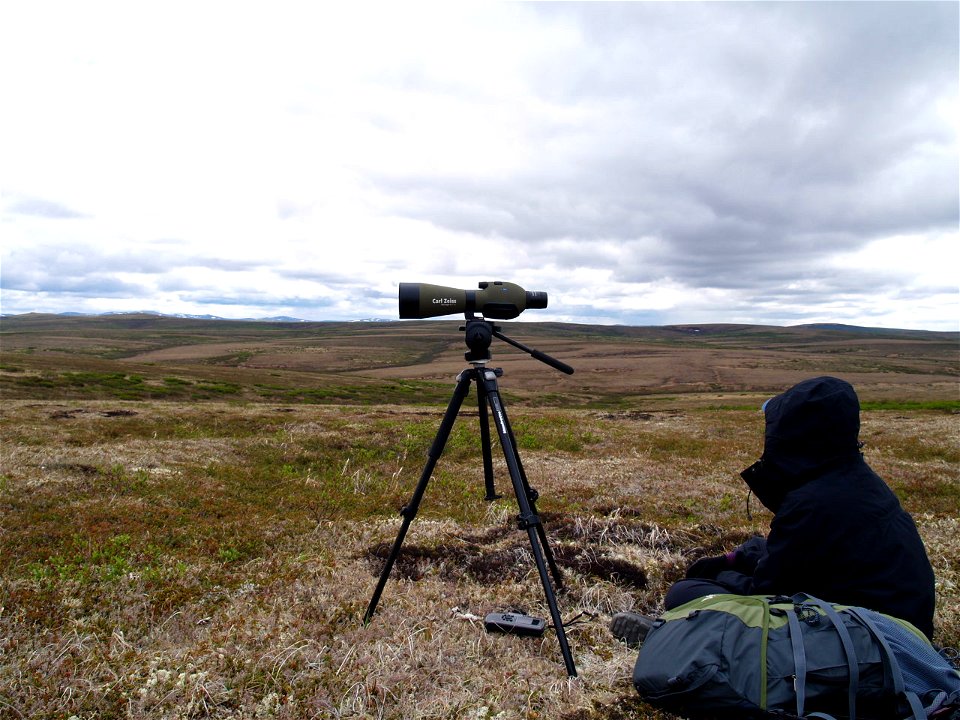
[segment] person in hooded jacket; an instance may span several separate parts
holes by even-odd
[[[740,474],[750,489],[774,515],[767,538],[757,536],[726,555],[699,559],[689,567],[685,578],[672,585],[664,600],[667,610],[694,599],[715,593],[790,595],[802,592],[832,602],[866,607],[908,621],[932,640],[935,597],[933,571],[915,524],[886,483],[868,466],[861,453],[859,401],[851,384],[833,377],[817,377],[802,382],[763,404],[766,423],[764,449],[761,459]],[[616,637],[637,645],[654,622],[637,613],[617,613],[610,627]]]

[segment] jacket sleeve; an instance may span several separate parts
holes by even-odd
[[[751,576],[732,570],[727,570],[719,573],[716,578],[716,582],[729,590],[734,594],[749,595],[755,593],[753,579]]]
[[[772,521],[767,539],[767,553],[758,562],[752,578],[751,593],[793,594],[799,588],[804,588],[815,577],[816,559],[825,545],[829,546],[832,533],[829,519],[816,512],[811,512],[811,507],[803,501],[804,492],[796,492],[787,498]]]
[[[733,555],[732,567],[717,574],[715,581],[737,594],[754,594],[754,583],[753,576],[757,567],[766,557],[768,553],[766,539],[759,535],[750,538],[744,543],[737,547]]]
[[[765,552],[752,554],[757,563],[752,574],[733,569],[719,573],[715,581],[737,594],[791,594],[808,585],[813,572],[818,551],[814,546],[824,541],[829,533],[827,528],[815,528],[813,524],[820,524],[803,499],[803,493],[794,493],[792,497],[786,499],[771,523],[770,532],[767,537]]]
[[[755,572],[758,564],[767,554],[767,542],[765,537],[756,534],[734,550],[733,569],[743,574],[752,576]]]

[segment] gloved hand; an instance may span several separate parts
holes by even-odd
[[[720,572],[731,569],[731,562],[727,554],[715,557],[708,557],[702,558],[694,562],[688,569],[686,573],[686,578],[693,578],[714,580]]]
[[[752,537],[735,549],[733,554],[734,558],[732,562],[733,569],[743,574],[749,575],[753,575],[760,560],[767,556],[766,539],[762,536],[757,535]]]

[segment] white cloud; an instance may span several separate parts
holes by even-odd
[[[0,217],[4,310],[151,309],[241,315],[295,314],[312,320],[395,315],[397,282],[420,281],[467,287],[486,279],[511,279],[550,293],[550,308],[531,318],[613,322],[865,322],[956,330],[958,190],[957,6],[947,3],[570,3],[422,4],[67,3],[38,1],[0,7],[0,63],[16,70],[0,75]]]
[[[853,252],[837,254],[831,258],[830,264],[837,269],[851,273],[862,273],[878,277],[886,275],[896,284],[896,291],[903,292],[921,293],[928,289],[942,293],[954,289],[960,293],[960,277],[956,271],[960,266],[960,232],[932,232],[927,234],[908,234],[879,238],[870,242]],[[960,322],[960,314],[954,318]]]

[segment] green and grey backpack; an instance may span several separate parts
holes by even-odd
[[[830,604],[804,594],[782,597],[719,594],[703,597],[666,612],[643,641],[632,677],[638,693],[653,706],[690,717],[729,718],[806,718],[862,720],[892,720],[952,717],[960,707],[960,675],[913,624],[863,608]]]

